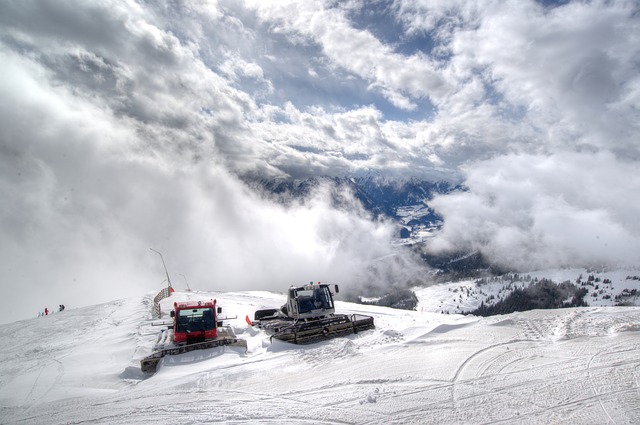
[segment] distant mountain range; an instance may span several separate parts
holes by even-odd
[[[375,175],[360,177],[318,177],[303,179],[253,179],[245,182],[251,186],[261,190],[280,202],[286,203],[293,199],[305,198],[311,194],[314,189],[323,184],[328,184],[337,189],[347,187],[361,203],[363,207],[375,217],[384,216],[398,222],[398,242],[405,244],[421,242],[431,234],[442,226],[444,220],[427,204],[435,195],[446,194],[455,191],[465,190],[463,186],[445,181],[434,181],[422,180],[414,178],[403,180],[385,178]],[[341,205],[340,190],[336,190],[333,202],[337,205]]]
[[[398,226],[396,245],[416,250],[420,255],[427,266],[437,271],[434,277],[437,281],[444,281],[504,272],[489,264],[480,252],[459,252],[442,255],[426,254],[421,247],[443,226],[443,218],[428,205],[434,196],[467,190],[464,186],[443,180],[437,181],[424,180],[413,178],[401,180],[385,178],[377,175],[355,177],[318,177],[303,179],[258,179],[244,180],[248,185],[262,192],[279,202],[284,204],[310,196],[319,185],[327,184],[334,189],[332,200],[337,207],[344,203],[341,188],[348,188],[361,203],[363,207],[375,217],[383,216],[396,222]]]

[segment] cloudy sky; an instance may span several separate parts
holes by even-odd
[[[393,227],[373,220],[354,203],[350,210],[331,209],[324,189],[307,202],[282,208],[241,185],[238,176],[297,177],[377,173],[391,178],[422,177],[464,182],[470,192],[437,198],[433,204],[445,217],[445,229],[431,249],[480,249],[496,261],[522,269],[592,264],[639,265],[640,254],[640,6],[637,1],[430,0],[262,1],[4,0],[0,5],[0,279],[3,292],[0,322],[34,316],[45,307],[86,305],[121,297],[124,292],[145,293],[164,286],[161,258],[149,248],[162,252],[175,287],[209,290],[254,289],[284,290],[288,285],[316,279],[349,285],[366,280],[403,281],[416,274],[414,259],[393,252],[389,243]]]

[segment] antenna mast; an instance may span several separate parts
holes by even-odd
[[[172,286],[168,272],[162,254],[158,251],[152,248],[149,248],[153,251],[160,255],[164,268],[166,275],[168,283],[168,286],[171,290]]]

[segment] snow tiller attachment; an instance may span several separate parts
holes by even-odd
[[[173,326],[168,329],[169,336],[167,343],[159,344],[153,353],[141,360],[141,370],[145,373],[155,373],[158,364],[164,356],[180,354],[196,350],[201,350],[224,346],[237,346],[247,348],[247,341],[237,338],[229,326],[224,326],[222,320],[217,315],[221,313],[221,308],[216,306],[216,299],[212,302],[182,303],[174,303],[174,310],[170,312],[173,319]]]
[[[339,292],[338,286],[318,283],[297,287],[290,287],[286,304],[279,309],[256,310],[253,322],[249,321],[252,325],[264,329],[266,333],[279,340],[296,344],[307,344],[375,328],[373,317],[359,314],[335,314],[333,296],[329,286],[335,287],[335,293]]]

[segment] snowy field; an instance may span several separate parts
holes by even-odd
[[[144,376],[139,370],[139,360],[150,353],[161,328],[151,326],[152,297],[126,299],[4,325],[0,331],[4,345],[0,350],[0,424],[182,424],[219,423],[370,424],[442,423],[469,424],[505,423],[640,424],[640,307],[595,307],[525,312],[486,318],[434,312],[452,292],[446,285],[421,290],[418,312],[337,302],[336,312],[373,314],[377,329],[309,346],[296,346],[274,341],[247,325],[243,318],[260,308],[281,306],[285,295],[265,292],[221,293],[178,292],[161,303],[166,317],[174,300],[217,298],[224,315],[239,316],[230,322],[238,336],[248,341],[248,351],[230,347],[193,352],[163,359],[155,376]]]

